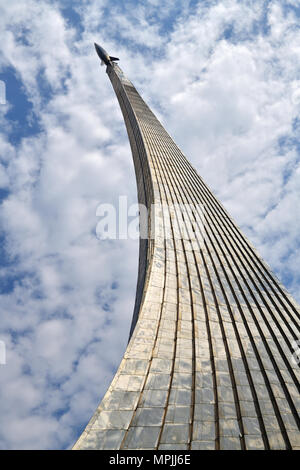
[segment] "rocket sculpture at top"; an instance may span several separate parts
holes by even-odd
[[[149,449],[154,450],[183,449],[300,449],[299,390],[299,368],[294,346],[300,337],[300,308],[259,255],[180,150],[115,62],[117,58],[110,56],[101,46],[95,45],[97,53],[104,64],[118,99],[125,121],[135,166],[139,202],[148,208],[149,219],[141,223],[141,230],[147,221],[148,237],[140,237],[139,271],[130,340],[118,370],[108,390],[73,449]],[[152,206],[159,209],[151,212]]]
[[[109,55],[103,48],[96,43],[94,43],[95,48],[98,55],[101,61],[101,65],[107,64],[106,65],[112,64],[112,62],[117,61],[120,59]]]

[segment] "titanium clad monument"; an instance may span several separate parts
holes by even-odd
[[[147,207],[149,216],[147,228],[148,236],[140,239],[139,267],[136,298],[130,340],[119,368],[106,394],[73,449],[149,449],[153,450],[182,449],[300,449],[299,416],[299,368],[295,351],[299,337],[299,308],[191,165],[115,62],[99,45],[97,52],[107,66],[106,70],[117,96],[124,118],[130,142],[135,168],[139,202]]]

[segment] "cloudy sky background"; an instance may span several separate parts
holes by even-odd
[[[106,390],[126,346],[133,307],[137,272],[138,242],[130,240],[99,241],[94,233],[97,225],[96,209],[100,203],[117,203],[119,195],[127,195],[130,203],[136,201],[135,177],[125,127],[110,82],[95,53],[93,42],[98,41],[112,54],[121,58],[120,65],[184,152],[295,298],[300,302],[300,140],[300,4],[299,0],[251,1],[225,0],[205,1],[169,0],[121,1],[97,0],[63,1],[11,0],[0,4],[0,79],[6,83],[6,105],[0,104],[0,192],[1,252],[0,339],[6,343],[8,364],[0,366],[0,449],[52,449],[69,448],[79,435]]]

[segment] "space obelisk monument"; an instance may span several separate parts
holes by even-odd
[[[104,64],[119,102],[129,137],[135,169],[139,204],[145,205],[149,211],[148,236],[140,239],[139,271],[130,340],[117,372],[100,404],[73,449],[175,450],[218,449],[300,449],[299,416],[299,367],[293,356],[295,342],[300,338],[299,307],[263,260],[172,139],[116,63],[117,58],[110,56],[101,46],[95,45],[97,53]],[[176,207],[183,208],[180,215]],[[202,207],[201,217],[196,216]],[[159,209],[151,212],[152,206]]]

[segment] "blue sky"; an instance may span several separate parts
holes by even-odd
[[[12,0],[0,6],[1,29],[0,78],[6,85],[6,104],[0,104],[0,215],[1,227],[0,278],[1,340],[6,342],[8,364],[0,366],[1,393],[0,408],[0,449],[54,449],[69,448],[85,425],[106,390],[126,346],[134,301],[138,256],[138,242],[131,240],[101,241],[96,238],[96,209],[100,203],[117,203],[119,195],[128,195],[129,203],[136,201],[135,177],[124,123],[109,81],[94,51],[93,42],[99,42],[112,54],[121,58],[120,65],[199,172],[281,280],[299,303],[300,269],[300,156],[299,152],[300,114],[300,54],[299,2],[295,0],[269,1],[224,0],[206,1],[110,1],[106,0],[60,1]]]

